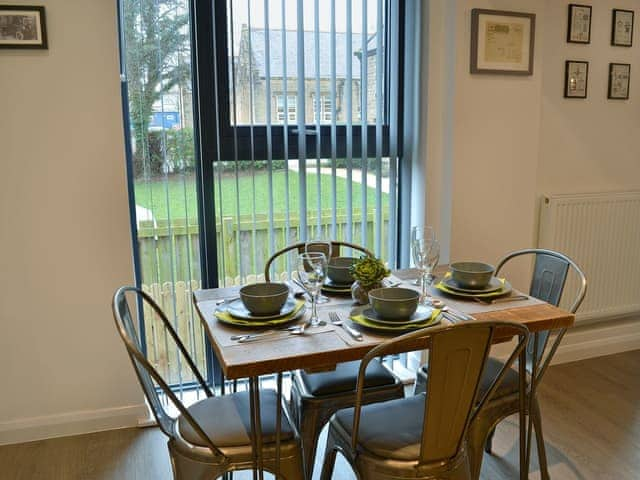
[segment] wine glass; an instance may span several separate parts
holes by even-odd
[[[326,277],[328,265],[327,258],[324,253],[318,252],[313,252],[309,253],[303,253],[299,255],[298,260],[297,270],[300,281],[311,294],[312,311],[309,326],[316,326],[320,324],[317,313],[316,307],[319,293]]]
[[[430,279],[432,270],[438,264],[440,253],[440,248],[439,243],[435,240],[426,240],[423,238],[417,238],[412,242],[413,256],[416,267],[420,270],[421,276],[421,303],[426,305],[430,304],[430,298],[428,294],[428,288],[430,284]]]
[[[327,263],[331,261],[332,255],[332,241],[320,238],[319,238],[317,239],[310,240],[305,243],[305,253],[313,253],[317,252],[324,253],[327,259]],[[318,304],[323,304],[329,302],[329,298],[322,294],[322,292],[320,291],[316,300]]]
[[[422,227],[418,226],[413,226],[411,233],[411,242],[413,253],[414,264],[418,268],[418,261],[416,258],[415,248],[414,250],[413,247],[415,241],[421,241],[427,244],[429,244],[435,241],[435,229],[431,226],[426,226]],[[422,283],[422,275],[415,280],[414,285],[420,286]]]

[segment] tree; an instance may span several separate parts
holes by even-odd
[[[163,153],[164,149],[162,136],[155,135],[155,142],[149,129],[154,103],[160,100],[162,95],[170,91],[178,85],[188,87],[191,78],[190,69],[189,19],[188,8],[184,0],[122,0],[122,24],[124,39],[124,50],[129,99],[129,113],[134,142],[134,167],[136,175],[144,174],[153,175],[162,172],[164,160]]]

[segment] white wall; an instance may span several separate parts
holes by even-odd
[[[110,308],[110,299],[117,285],[133,282],[120,99],[115,0],[49,0],[38,3],[45,4],[50,47],[45,51],[0,50],[0,219],[0,384],[3,390],[0,405],[0,443],[135,423],[141,412],[142,395],[114,326]]]
[[[611,8],[627,8],[640,13],[640,1],[634,0],[586,2],[593,5],[591,45],[566,44],[568,0],[431,0],[425,22],[429,22],[428,54],[429,76],[423,110],[428,112],[423,132],[427,182],[427,222],[437,226],[440,237],[450,241],[450,255],[444,260],[482,259],[493,263],[508,251],[536,246],[540,197],[545,194],[634,190],[640,189],[640,118],[636,106],[640,89],[639,60],[640,38],[637,17],[632,48],[610,47]],[[536,13],[534,74],[526,77],[469,74],[470,38],[470,16],[472,7]],[[583,325],[571,329],[556,357],[564,361],[640,347],[638,317],[618,320],[612,319],[601,325]],[[587,100],[563,99],[564,61],[569,59],[590,61],[589,94]],[[608,62],[631,63],[630,101],[607,100]],[[527,289],[529,273],[524,265],[510,277],[519,288]]]

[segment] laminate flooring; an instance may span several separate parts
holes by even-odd
[[[550,367],[539,391],[550,473],[553,480],[640,480],[640,350]],[[172,478],[165,437],[157,428],[118,430],[0,447],[0,480],[168,480]],[[482,480],[517,480],[518,450],[516,417],[511,417],[499,425],[494,442],[494,455],[484,455]],[[333,479],[352,480],[356,477],[339,455]],[[531,479],[540,478],[535,454],[531,471]],[[240,480],[253,478],[249,472],[238,472],[233,477]],[[314,478],[318,478],[321,458],[318,454]],[[325,444],[321,440],[320,453]]]

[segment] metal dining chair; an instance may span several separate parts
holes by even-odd
[[[306,478],[311,480],[318,438],[324,425],[337,410],[355,405],[355,390],[359,365],[359,361],[339,363],[333,371],[312,373],[301,370],[293,372],[292,381],[290,407],[293,419],[301,435]],[[374,361],[366,373],[363,395],[363,404],[396,399],[404,397],[404,384],[379,361]],[[332,241],[332,257],[340,256],[345,249],[350,249],[368,256],[373,256],[372,252],[361,246],[346,242]],[[269,281],[271,267],[278,257],[291,251],[304,252],[305,243],[301,242],[289,246],[274,254],[268,261],[265,268],[265,280]]]
[[[321,480],[329,480],[332,474],[337,452],[340,451],[351,465],[360,480],[438,479],[465,480],[472,478],[467,445],[467,431],[470,425],[482,411],[483,407],[526,344],[528,337],[528,328],[518,323],[492,321],[469,323],[415,331],[388,341],[372,349],[363,359],[359,368],[355,407],[340,410],[331,417]],[[382,355],[420,349],[429,349],[430,372],[425,393],[401,399],[363,406],[364,372],[370,362]],[[478,397],[482,374],[492,342],[498,339],[507,340],[516,337],[516,342],[510,356],[487,390]]]
[[[578,280],[578,288],[568,311],[575,313],[584,299],[587,287],[586,277],[578,265],[566,255],[551,250],[541,249],[525,249],[509,253],[499,262],[496,269],[496,276],[507,263],[517,258],[533,257],[534,267],[529,294],[534,297],[556,306],[559,305],[569,272],[573,270]],[[518,375],[515,370],[511,370],[470,429],[470,452],[473,459],[474,478],[479,478],[483,454],[483,450],[490,454],[496,425],[505,418],[519,411],[518,395]],[[535,394],[538,386],[566,331],[565,327],[555,332],[549,330],[535,333],[531,337],[527,346],[527,369],[528,375],[527,386],[531,400],[530,421],[535,431],[541,477],[547,480],[549,476],[541,420],[539,403]],[[481,392],[503,365],[501,360],[489,357],[481,385]],[[423,391],[428,375],[428,366],[424,366],[419,370],[416,385],[416,392]],[[552,342],[549,342],[551,333],[556,334]]]
[[[174,478],[178,480],[187,479],[213,479],[235,470],[256,469],[256,451],[253,447],[255,441],[252,435],[252,419],[248,392],[241,392],[219,397],[215,397],[191,358],[175,330],[161,309],[148,294],[135,287],[121,287],[114,294],[112,306],[116,327],[124,343],[141,386],[160,428],[169,439],[168,446]],[[179,399],[162,376],[142,352],[140,339],[133,321],[127,297],[127,292],[148,306],[158,317],[167,333],[167,341],[173,341],[184,362],[182,371],[193,375],[206,397],[187,407]],[[278,401],[285,408],[283,400],[272,390],[262,390],[260,394],[260,416],[262,428],[262,464],[264,469],[271,472],[280,472],[281,477],[287,480],[303,479],[303,469],[300,440],[296,430],[289,418],[287,409],[277,410]],[[179,414],[174,418],[168,413],[164,404],[169,402],[173,403]],[[160,392],[167,398],[166,402],[161,401]],[[280,440],[278,449],[275,442],[279,435]]]

